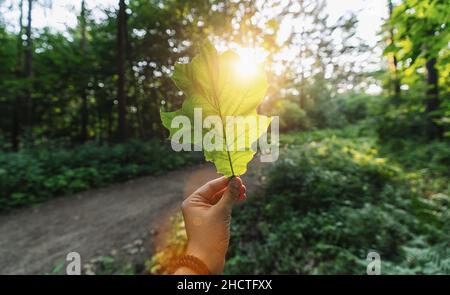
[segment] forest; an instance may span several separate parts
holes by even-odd
[[[232,48],[247,62],[247,69],[263,63],[268,82],[268,90],[257,112],[269,116],[279,116],[280,138],[280,158],[274,163],[251,164],[247,174],[259,181],[233,212],[230,247],[225,268],[225,274],[366,274],[366,254],[372,250],[382,255],[382,274],[450,274],[450,168],[450,2],[443,0],[380,0],[383,12],[373,40],[364,35],[368,28],[357,10],[349,10],[341,15],[330,13],[336,5],[333,0],[232,0],[118,0],[104,6],[95,0],[70,1],[69,11],[75,22],[63,29],[35,25],[36,11],[51,12],[58,4],[51,0],[0,0],[0,216],[11,219],[21,212],[78,194],[150,176],[163,177],[174,171],[193,169],[205,161],[198,152],[176,152],[172,150],[159,112],[181,108],[184,95],[171,79],[176,64],[190,62],[206,39],[222,52]],[[148,256],[138,263],[104,252],[86,272],[115,274],[134,273],[168,274],[174,260],[187,246],[181,214],[174,214],[170,219],[163,247],[150,246]],[[53,266],[39,272],[61,272],[56,260]],[[373,1],[360,0],[362,6],[373,5]],[[342,1],[344,7],[353,1]]]

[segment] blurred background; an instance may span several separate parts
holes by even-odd
[[[198,153],[174,153],[165,139],[167,134],[160,121],[159,110],[175,110],[185,98],[170,79],[176,62],[188,62],[196,53],[201,42],[209,38],[219,51],[234,49],[246,63],[242,70],[264,62],[270,86],[259,113],[280,116],[281,158],[273,164],[252,163],[246,176],[250,198],[238,206],[233,219],[232,239],[225,272],[232,274],[366,274],[367,253],[374,250],[382,256],[382,274],[450,274],[449,231],[450,175],[450,4],[444,0],[282,0],[278,1],[148,0],[57,0],[0,0],[0,273],[65,273],[65,255],[71,251],[81,252],[85,274],[112,274],[168,273],[175,257],[183,252],[186,241],[182,220],[177,209],[179,202],[197,186],[217,175]]]

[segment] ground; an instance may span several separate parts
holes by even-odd
[[[74,195],[57,198],[31,208],[25,208],[0,216],[0,274],[29,274],[64,273],[65,256],[74,250],[80,254],[84,270],[89,272],[89,265],[106,256],[133,256],[134,262],[142,264],[142,270],[145,261],[151,254],[157,239],[161,240],[169,217],[178,209],[182,199],[208,180],[218,177],[213,166],[204,164],[171,172],[163,176],[153,177],[145,177],[100,189],[88,191]],[[244,180],[249,188],[256,187],[257,178],[250,172]]]

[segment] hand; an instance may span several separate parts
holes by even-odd
[[[182,202],[182,208],[188,240],[186,255],[191,255],[195,256],[204,262],[208,267],[212,274],[216,274],[221,273],[224,267],[226,253],[229,246],[231,213],[233,204],[238,201],[246,198],[246,189],[239,177],[233,177],[230,181],[227,177],[222,177],[211,181],[202,186],[186,199]],[[177,270],[174,274],[192,274],[192,271],[183,267]]]

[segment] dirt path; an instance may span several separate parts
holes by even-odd
[[[142,178],[131,181],[52,200],[33,208],[26,208],[0,217],[0,274],[41,274],[50,272],[55,265],[63,263],[68,252],[76,251],[81,254],[82,263],[100,255],[106,255],[115,249],[128,249],[137,244],[142,255],[146,256],[150,255],[153,235],[159,224],[171,214],[180,204],[184,196],[188,195],[196,188],[208,180],[218,177],[211,165],[201,165],[171,172],[163,176]],[[246,181],[249,187],[256,186],[256,180],[250,174]]]

